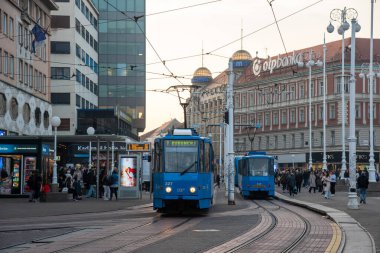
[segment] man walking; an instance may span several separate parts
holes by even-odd
[[[330,186],[331,196],[335,196],[335,192],[336,178],[337,180],[336,175],[334,171],[330,171]]]
[[[366,204],[366,194],[369,182],[369,180],[367,174],[368,173],[362,172],[361,171],[360,175],[357,180],[358,188],[359,189],[360,203],[362,203]]]

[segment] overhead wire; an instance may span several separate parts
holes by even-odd
[[[218,57],[229,58],[231,57],[218,55],[213,53],[217,51],[233,44],[237,42],[241,41],[241,39],[249,37],[254,34],[259,32],[271,26],[276,24],[276,22],[272,22],[272,23],[266,25],[249,33],[223,45],[209,51],[209,52],[205,53],[205,55],[217,56]],[[316,5],[325,0],[319,0],[298,10],[289,14],[289,15],[283,17],[278,20],[277,19],[277,23],[285,20],[291,17]],[[176,58],[170,59],[165,60],[165,62],[180,60],[199,56],[202,54],[195,54],[197,55],[184,56]],[[153,63],[148,63],[145,65],[152,65],[157,64],[162,62],[151,62]]]
[[[212,50],[208,52],[210,53],[210,54],[221,49],[226,47],[236,42],[238,42],[242,39],[250,36],[271,26],[277,23],[275,22],[273,22],[260,28],[239,38],[228,43]],[[324,0],[319,0],[315,2],[294,12],[278,20],[277,22],[280,22],[301,12],[323,1]]]
[[[217,51],[234,43],[239,41],[243,38],[249,37],[250,36],[254,34],[275,24],[276,24],[276,21],[247,34],[242,37],[212,50],[205,54],[205,55],[209,55],[214,56],[225,58],[229,58],[230,57],[213,54],[213,52]],[[186,59],[200,56],[202,54],[196,54],[194,55],[186,56],[170,59],[164,60],[160,59],[160,62],[146,63],[145,66],[152,65],[160,63],[166,64],[166,62],[167,62]],[[309,8],[323,1],[324,0],[319,0],[284,17],[278,20],[277,19],[277,23],[282,21]],[[150,14],[144,15],[146,16],[155,15],[159,14],[192,7],[202,5],[209,3],[213,3],[218,1],[211,1],[205,3],[194,5],[183,7],[176,9],[165,11]],[[135,20],[128,16],[126,16],[126,19],[109,20],[104,22],[99,22],[98,25],[102,24],[103,23],[107,23],[116,21],[120,21],[128,19],[132,21],[134,21]],[[57,28],[56,30],[70,29],[74,29],[77,27],[72,27],[68,28]],[[82,26],[91,26],[93,25],[89,23],[89,24]],[[0,39],[4,38],[8,38],[8,36],[3,36],[5,37],[0,37]],[[13,37],[17,37],[20,35],[16,35]],[[125,14],[122,10],[121,13]],[[141,27],[138,28],[141,30]],[[114,69],[118,69],[116,68],[111,68]],[[114,8],[116,7],[111,6]],[[74,65],[76,64],[71,64]]]
[[[107,0],[104,0],[105,2],[116,10],[132,20],[134,20],[137,26],[140,30],[144,36],[146,40],[162,64],[174,79],[178,81],[179,83],[183,85],[183,84],[174,74],[169,68],[166,64],[166,63],[162,58],[147,36],[145,32],[141,27],[137,21],[141,18],[145,16],[144,15],[140,16],[134,16],[133,19],[128,16],[128,14],[123,11],[119,10],[117,7],[112,4]]]
[[[151,16],[165,13],[181,10],[194,7],[198,6],[205,5],[217,2],[224,1],[222,0],[213,0],[215,1],[211,1],[197,4],[181,7],[169,10],[158,12],[146,15],[147,16]]]

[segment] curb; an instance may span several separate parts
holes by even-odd
[[[332,208],[321,205],[295,199],[289,198],[277,192],[275,198],[282,201],[308,209],[326,216],[333,221],[339,226],[342,231],[342,240],[340,244],[337,252],[341,253],[345,251],[346,248],[351,253],[357,252],[360,253],[376,253],[376,248],[374,240],[372,236],[361,224],[346,213],[342,211]],[[348,238],[357,238],[360,232],[360,237],[367,237],[368,239],[363,241],[357,242],[359,245]]]

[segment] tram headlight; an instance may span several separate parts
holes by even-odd
[[[172,188],[168,186],[168,187],[165,188],[166,193],[171,193],[172,192]]]
[[[195,193],[196,192],[196,188],[194,187],[190,187],[189,191],[191,192],[189,193]]]

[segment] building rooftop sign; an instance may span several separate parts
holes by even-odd
[[[257,58],[253,61],[253,71],[254,75],[259,76],[261,72],[269,71],[270,74],[276,69],[287,67],[295,65],[299,62],[303,62],[304,60],[304,52],[297,52],[293,51],[293,54],[281,57],[279,55],[276,57],[271,58],[269,55],[267,59],[263,59]]]

